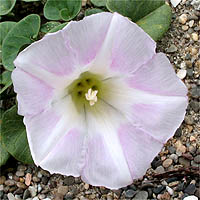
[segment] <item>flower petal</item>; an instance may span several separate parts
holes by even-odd
[[[141,129],[140,129],[129,124],[125,124],[120,127],[120,128],[118,133],[120,138],[121,145],[122,145],[125,156],[133,179],[141,178],[145,173],[146,171],[150,166],[150,164],[154,158],[160,151],[163,145],[163,144],[156,140],[147,133]]]
[[[154,94],[148,92],[128,87],[128,85],[123,82],[123,79],[110,79],[106,81],[106,84],[110,86],[110,90],[104,98],[103,96],[105,102],[107,102],[124,115],[129,122],[133,125],[138,127],[147,132],[155,139],[161,142],[165,142],[171,137],[172,137],[176,130],[180,125],[184,118],[185,113],[187,105],[187,98],[185,95],[173,96],[165,96]],[[185,93],[185,88],[180,81],[179,83],[182,88],[183,94]],[[166,87],[166,92],[168,89]],[[177,87],[174,88],[177,89]],[[162,89],[165,90],[165,88]]]
[[[141,67],[134,73],[132,75],[128,80],[129,86],[132,88],[137,88],[135,89],[146,91],[153,94],[163,95],[170,96],[184,96],[187,94],[187,90],[185,86],[182,81],[178,78],[172,66],[166,56],[162,53],[158,53],[147,63],[145,64]]]
[[[71,100],[71,96],[68,96],[57,102],[51,104],[51,107],[38,114],[34,116],[24,116],[24,122],[26,126],[27,134],[31,152],[35,164],[39,165],[48,155],[66,134],[71,130],[77,127],[81,127],[81,120],[84,120],[83,116],[78,114],[74,105]]]
[[[44,109],[48,107],[53,94],[53,89],[47,85],[42,81],[32,75],[28,74],[28,73],[21,70],[21,69],[18,68],[13,71],[12,75],[12,79],[14,83],[14,89],[17,94],[18,106],[18,113],[21,115],[34,115],[38,113],[43,111]]]
[[[105,39],[101,49],[96,58],[95,63],[96,67],[103,68],[110,66],[113,73],[117,71],[119,76],[119,72],[123,72],[125,74],[129,72],[133,72],[137,70],[140,66],[148,61],[155,53],[156,43],[151,39],[149,35],[144,32],[138,25],[132,22],[127,18],[124,17],[117,13],[114,13]]]
[[[40,166],[44,169],[46,169],[52,173],[60,173],[66,175],[71,175],[76,176],[74,177],[80,176],[81,171],[85,162],[85,150],[86,148],[84,144],[85,138],[85,131],[82,130],[72,129],[63,136],[57,144],[48,155],[40,164]]]
[[[82,179],[86,182],[95,186],[104,186],[108,188],[115,189],[123,187],[128,185],[132,183],[132,179],[119,139],[117,132],[118,127],[122,120],[121,116],[111,107],[102,102],[97,105],[96,110],[96,114],[92,114],[88,112],[86,115],[88,126],[88,148],[86,156],[86,162],[84,168],[82,172]]]
[[[64,39],[67,46],[70,46],[70,51],[72,51],[77,62],[78,66],[82,67],[88,64],[94,59],[102,44],[105,38],[111,22],[113,16],[111,13],[107,12],[102,12],[104,13],[100,13],[86,17],[82,20],[77,22],[78,21],[72,21],[62,30]]]

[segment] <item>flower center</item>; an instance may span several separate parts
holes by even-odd
[[[80,111],[84,106],[89,107],[93,106],[97,104],[98,104],[98,97],[102,96],[103,91],[102,86],[102,80],[101,76],[87,72],[85,72],[81,74],[78,79],[74,80],[68,87],[68,94],[70,94],[75,105],[78,111]]]
[[[94,91],[90,88],[88,91],[88,93],[85,93],[85,96],[86,98],[89,102],[90,106],[93,106],[97,101],[97,96],[96,96],[98,92],[98,90],[94,90]]]

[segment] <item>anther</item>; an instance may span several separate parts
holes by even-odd
[[[97,96],[96,96],[98,92],[98,90],[94,90],[94,91],[90,88],[87,93],[85,93],[86,100],[88,100],[91,107],[92,106],[97,102]]]

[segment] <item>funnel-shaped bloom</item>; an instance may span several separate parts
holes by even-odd
[[[105,186],[109,188],[119,188],[131,184],[133,179],[143,176],[153,159],[159,152],[166,141],[172,136],[183,120],[187,103],[187,90],[183,83],[177,77],[170,63],[165,55],[161,53],[155,54],[156,44],[143,30],[126,18],[116,13],[101,13],[86,17],[80,22],[70,22],[63,30],[47,35],[42,39],[34,43],[19,54],[14,63],[16,67],[12,75],[14,86],[17,96],[19,114],[24,116],[24,122],[26,126],[29,144],[35,164],[54,173],[60,173],[66,175],[81,176],[84,181],[95,186]]]

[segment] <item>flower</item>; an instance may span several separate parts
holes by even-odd
[[[17,94],[18,106],[18,113],[24,116],[24,122],[33,159],[36,164],[53,173],[60,173],[66,175],[81,176],[84,181],[95,186],[103,186],[114,189],[131,184],[133,180],[143,176],[153,159],[159,152],[166,141],[172,136],[183,120],[187,103],[187,90],[182,81],[178,79],[167,57],[162,53],[155,53],[156,44],[142,29],[128,19],[116,13],[112,14],[105,12],[86,17],[78,22],[70,22],[63,30],[46,35],[39,41],[32,44],[20,53],[14,62],[16,68],[12,74],[14,89]]]

